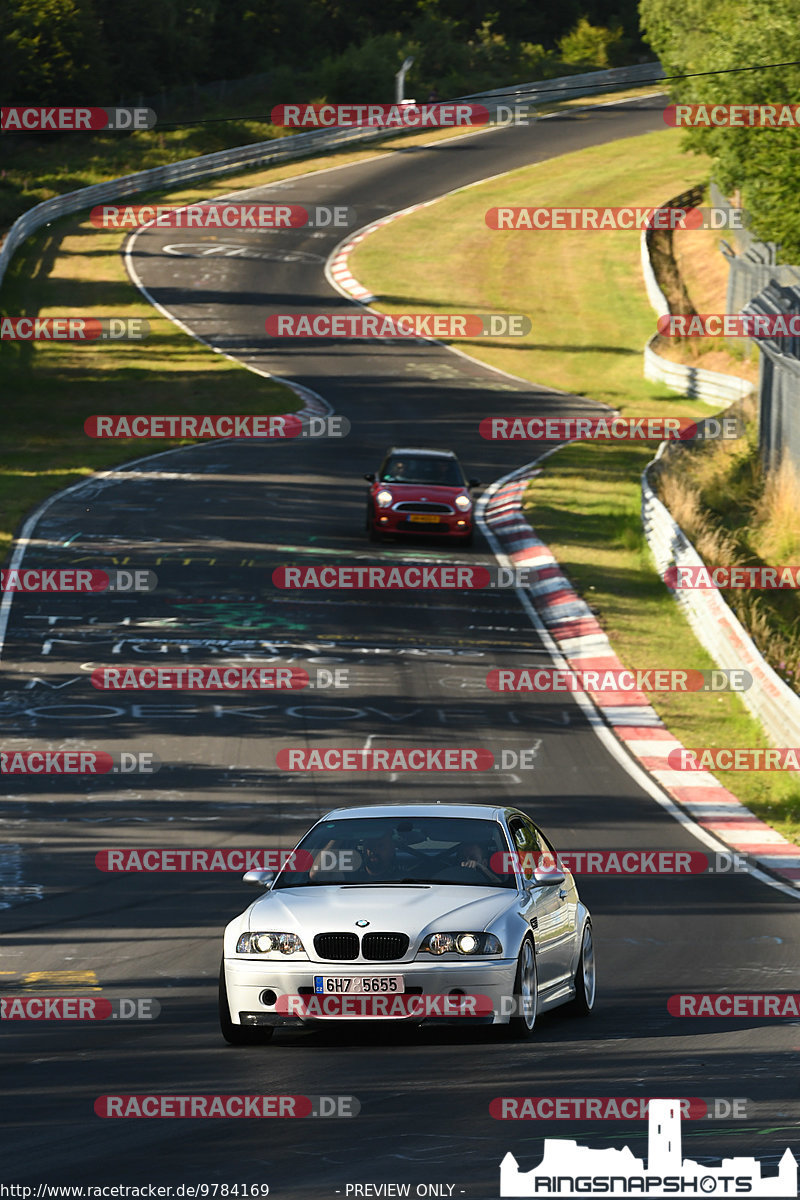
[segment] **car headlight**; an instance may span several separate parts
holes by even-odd
[[[460,495],[455,498],[455,504],[458,509],[465,512],[469,510],[472,506],[472,502],[469,496],[464,495]]]
[[[475,932],[431,933],[424,939],[420,948],[420,952],[430,953],[438,956],[449,953],[456,953],[469,956],[482,955],[497,955],[502,954],[502,946],[498,938],[494,934]]]
[[[256,931],[242,934],[239,938],[236,947],[236,953],[267,955],[278,955],[286,957],[293,955],[300,955],[307,957],[303,944],[298,935],[287,932],[264,932]]]
[[[392,503],[393,497],[391,492],[385,489],[378,492],[376,496],[376,500],[378,505],[383,508],[387,507]]]

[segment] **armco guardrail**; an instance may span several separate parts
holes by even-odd
[[[29,210],[13,223],[0,250],[0,286],[10,260],[16,250],[28,236],[51,221],[91,206],[148,191],[162,189],[236,171],[305,156],[316,151],[386,137],[404,131],[355,127],[338,127],[315,130],[223,151],[139,172],[68,193],[43,202]],[[664,75],[660,65],[656,62],[525,84],[458,99],[480,101],[495,115],[499,106],[523,101],[531,105],[555,92],[554,98],[563,98],[568,93],[574,96],[591,94],[600,85],[607,85],[609,90],[633,85]]]
[[[494,99],[502,103],[510,99],[519,102],[526,101],[532,103],[545,101],[549,96],[554,99],[568,98],[565,94],[571,92],[577,96],[586,95],[601,88],[629,87],[661,81],[664,77],[664,72],[658,60],[632,66],[566,76],[525,84],[512,85],[461,98],[479,101]]]
[[[654,335],[644,347],[644,377],[650,381],[663,383],[669,389],[689,398],[698,399],[706,403],[726,406],[751,394],[755,389],[755,385],[741,377],[694,367],[672,361],[657,353],[652,346],[658,335]]]
[[[785,455],[800,473],[800,414],[797,409],[800,392],[800,334],[786,337],[759,337],[756,341],[760,354],[759,423],[759,446],[763,465],[767,469],[778,469]],[[741,309],[745,314],[792,317],[800,316],[800,286],[785,286],[773,281]]]
[[[676,363],[658,354],[653,347],[659,335],[655,333],[644,346],[644,377],[650,381],[662,383],[672,391],[708,403],[728,405],[751,394],[755,389],[754,385],[741,377]],[[658,317],[669,315],[670,309],[668,301],[661,289],[652,266],[650,248],[652,231],[645,228],[641,231],[640,246],[641,267],[648,298]],[[682,207],[682,201],[689,193],[682,196],[668,200],[661,207],[667,208]]]
[[[753,715],[760,720],[770,740],[777,746],[800,746],[800,698],[764,660],[751,638],[723,599],[720,592],[715,589],[671,589],[700,642],[721,668],[741,667],[752,674],[752,687],[742,694],[742,699]],[[657,498],[648,475],[668,444],[663,442],[656,457],[649,463],[642,474],[642,521],[646,537],[660,576],[672,565],[699,567],[705,564],[663,503]]]

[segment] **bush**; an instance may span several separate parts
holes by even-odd
[[[561,58],[565,63],[583,66],[589,69],[604,69],[618,65],[625,61],[630,52],[630,42],[619,25],[609,29],[604,27],[591,25],[586,17],[581,17],[574,28],[558,42]]]

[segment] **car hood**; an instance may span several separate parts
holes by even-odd
[[[424,496],[427,500],[445,502],[457,495],[463,493],[468,494],[468,490],[465,486],[453,485],[439,485],[423,483],[398,483],[392,482],[380,484],[381,489],[390,490],[395,501],[418,499]]]
[[[363,932],[402,932],[408,934],[412,942],[431,926],[440,931],[482,931],[517,901],[517,893],[511,889],[440,884],[395,886],[387,885],[331,885],[282,889],[268,893],[253,904],[249,911],[249,930],[294,932],[311,937],[320,932],[358,932],[356,921],[369,921]]]

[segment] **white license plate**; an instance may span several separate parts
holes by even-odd
[[[397,976],[364,976],[358,977],[314,976],[314,994],[399,994],[404,993],[404,978],[401,974]]]

